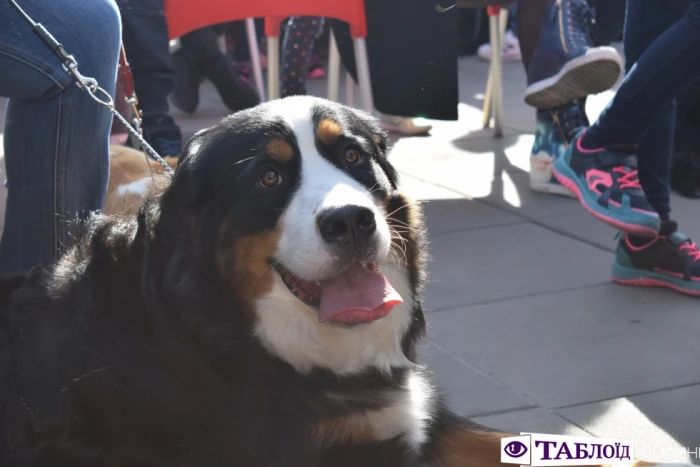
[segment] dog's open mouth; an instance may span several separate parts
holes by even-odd
[[[355,263],[338,276],[318,282],[312,282],[303,280],[279,264],[275,266],[289,290],[301,301],[310,306],[317,307],[319,311],[319,321],[324,322],[330,321],[346,324],[354,324],[369,323],[385,317],[394,307],[403,301],[401,297],[384,275],[380,273],[376,263]]]

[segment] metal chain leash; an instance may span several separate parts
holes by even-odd
[[[106,91],[100,87],[96,87],[94,92],[89,86],[77,84],[82,88],[86,88],[90,96],[98,103],[106,107],[114,116],[120,120],[131,134],[135,137],[146,151],[158,162],[163,166],[167,173],[172,174],[173,170],[169,164],[158,154],[144,138],[140,126],[140,116],[137,114],[134,118],[134,125],[132,126],[121,114],[116,108],[112,99]],[[104,101],[97,96],[97,93],[101,93],[106,98]],[[152,174],[152,168],[149,163],[148,165]]]
[[[124,118],[116,108],[113,100],[109,93],[100,87],[96,79],[83,76],[78,69],[78,64],[75,58],[66,52],[62,44],[58,42],[44,26],[36,22],[19,6],[15,0],[7,0],[30,26],[33,31],[47,46],[61,62],[64,69],[75,78],[78,87],[85,90],[95,102],[105,107],[124,124],[127,129],[139,142],[143,147],[156,161],[160,163],[168,174],[172,174],[173,170],[170,166],[150,145],[143,136],[141,126],[141,115],[136,107],[137,103],[134,96],[127,100],[136,113],[133,125]],[[153,168],[148,164],[150,170],[153,176]]]

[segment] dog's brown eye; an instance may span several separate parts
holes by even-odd
[[[344,159],[345,163],[349,165],[353,165],[359,163],[362,159],[362,157],[360,153],[355,149],[346,149],[344,155]]]
[[[280,175],[275,170],[269,169],[261,174],[260,178],[260,182],[262,186],[267,187],[273,187],[281,183],[282,179]]]

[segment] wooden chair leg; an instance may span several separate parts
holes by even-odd
[[[280,78],[279,65],[280,67],[279,46],[279,36],[268,36],[267,40],[268,48],[267,46],[268,64],[268,95],[270,100],[278,99],[280,95],[280,86],[279,82]]]
[[[356,107],[356,85],[353,76],[348,72],[346,72],[345,91],[345,104],[352,107]]]
[[[374,108],[372,91],[368,59],[365,38],[356,38],[354,41],[355,58],[358,78],[358,83],[360,90],[360,100],[362,109],[369,113],[374,113]]]
[[[328,99],[332,101],[338,102],[339,96],[340,72],[340,57],[334,34],[331,32],[330,36],[329,53],[328,76]]]
[[[261,102],[266,101],[261,62],[260,61],[260,55],[254,17],[246,19],[247,38],[249,46],[249,50],[256,88]]]
[[[489,25],[492,56],[488,79],[484,105],[484,127],[488,126],[489,121],[493,116],[494,126],[494,137],[500,137],[503,133],[503,117],[504,113],[503,106],[502,53],[502,47],[508,13],[507,9],[500,9],[498,10],[489,12]]]

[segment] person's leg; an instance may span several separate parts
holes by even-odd
[[[640,181],[647,199],[662,219],[659,236],[650,239],[627,234],[619,240],[612,272],[615,281],[623,284],[645,286],[663,286],[691,295],[700,296],[700,252],[687,236],[678,230],[678,224],[670,219],[670,180],[676,116],[676,101],[672,100],[662,106],[657,117],[653,118],[646,132],[639,142],[637,153]],[[653,49],[651,43],[658,37],[657,42],[664,39],[665,26],[671,26],[684,15],[688,2],[680,1],[668,6],[661,11],[652,11],[658,17],[655,23],[649,25],[641,14],[649,14],[649,4],[640,0],[630,0],[625,33],[625,53],[628,58],[628,69],[638,72]],[[687,27],[692,23],[698,24],[700,16],[700,1],[691,4],[684,20],[677,23],[679,25],[686,21],[682,34],[686,39],[693,35]],[[692,70],[686,70],[689,84],[677,84],[684,89],[698,80],[690,78]],[[687,45],[693,48],[697,45]]]
[[[4,229],[0,243],[0,274],[25,273],[35,266],[51,264],[73,241],[77,219],[84,219],[90,211],[100,210],[104,201],[109,172],[108,147],[112,116],[106,108],[97,104],[85,90],[79,89],[62,67],[60,62],[7,2],[0,2],[0,95],[10,98],[7,108],[4,144],[8,191]],[[22,6],[28,14],[47,28],[77,60],[82,75],[95,78],[103,89],[114,96],[121,31],[119,13],[114,0],[60,0],[22,0]]]
[[[585,110],[585,101],[581,100],[550,110],[536,110],[536,125],[535,138],[531,151],[529,180],[531,190],[541,193],[572,197],[571,192],[565,187],[560,184],[552,174],[552,167],[555,160],[562,156],[576,133],[582,128],[588,127],[589,123]]]
[[[674,153],[672,157],[671,188],[685,197],[693,199],[700,199],[700,133],[698,129],[700,125],[700,80],[692,85],[677,97],[677,116],[674,140]]]
[[[214,27],[206,27],[186,34],[180,38],[181,51],[194,74],[208,78],[215,86],[224,104],[233,112],[255,106],[260,102],[256,93],[247,83],[243,82],[227,56],[220,50],[217,42],[219,34]]]
[[[191,114],[195,113],[199,104],[199,89],[203,79],[197,67],[189,61],[184,50],[180,47],[171,54],[171,61],[176,73],[175,88],[170,97],[170,101],[173,106],[186,113]]]
[[[670,212],[670,176],[676,108],[674,96],[696,81],[700,71],[700,60],[695,60],[695,67],[683,57],[682,49],[692,50],[700,44],[700,3],[696,3],[683,20],[679,22],[688,8],[688,1],[678,1],[656,8],[647,0],[628,0],[625,34],[625,52],[628,73],[614,98],[584,137],[584,147],[597,147],[619,145],[636,147],[640,180],[648,200],[663,219],[667,219]],[[681,55],[667,54],[668,50],[673,50]],[[647,15],[653,15],[654,21],[649,21]],[[668,72],[671,80],[665,77]]]
[[[527,86],[525,94],[525,102],[539,109],[552,109],[609,89],[616,83],[622,71],[622,59],[614,48],[601,46],[595,48],[593,37],[595,19],[593,11],[585,0],[558,0],[543,9],[541,3],[523,18],[536,26],[535,9],[542,13],[539,40],[535,49],[527,59]],[[521,34],[526,43],[526,54],[530,52],[536,28],[526,24]]]
[[[668,217],[668,191],[673,124],[675,116],[673,98],[700,76],[700,61],[696,52],[700,46],[700,1],[694,0],[686,16],[673,24],[674,15],[677,19],[683,2],[663,5],[649,0],[630,0],[628,6],[626,47],[629,51],[631,68],[610,104],[590,129],[555,163],[554,171],[558,178],[577,192],[584,206],[600,218],[629,233],[644,236],[654,236],[658,231],[661,219]],[[653,205],[648,202],[637,178],[637,159],[634,154],[642,142],[640,163]],[[669,24],[673,25],[662,34],[663,27]],[[655,125],[653,133],[647,133],[651,125]]]
[[[457,60],[457,9],[453,8],[443,13],[436,13],[434,3],[423,0],[365,0],[368,33],[366,42],[375,108],[384,114],[413,118],[420,117],[442,120],[456,120],[458,99]],[[353,45],[347,23],[331,19],[331,22],[343,64],[356,80],[356,71]]]
[[[164,13],[164,0],[116,0],[122,15],[124,47],[133,73],[135,90],[139,99],[139,106],[143,113],[143,128],[146,139],[161,156],[178,156],[181,149],[181,132],[169,113],[168,96],[174,91],[175,73],[171,66],[169,54],[169,41],[167,25]]]
[[[607,47],[594,47],[597,42],[594,24],[594,11],[586,0],[523,0],[518,10],[518,36],[527,77],[528,86],[525,97],[526,102],[537,107],[535,139],[530,157],[530,189],[542,193],[571,196],[571,192],[560,184],[552,174],[552,166],[555,160],[562,155],[577,131],[583,126],[588,126],[585,108],[588,93],[599,92],[613,85],[621,70],[622,60],[614,49]]]
[[[625,50],[628,72],[614,97],[586,134],[585,143],[589,145],[615,145],[637,146],[649,129],[653,120],[661,116],[664,110],[683,89],[695,82],[700,72],[700,62],[694,53],[700,41],[700,4],[695,0],[688,9],[689,2],[681,0],[657,6],[647,0],[628,0],[625,34]]]
[[[520,45],[523,65],[527,71],[531,59],[539,43],[541,30],[543,23],[543,16],[545,9],[551,6],[555,0],[520,0],[519,7],[517,11],[517,34]]]
[[[596,32],[594,42],[595,46],[608,45],[613,41],[622,37],[624,27],[626,11],[626,0],[587,0],[589,5],[595,10],[596,26]]]
[[[281,97],[306,94],[306,79],[316,41],[323,31],[325,21],[323,17],[315,17],[303,16],[299,17],[291,16],[287,23],[282,46],[281,75]]]

